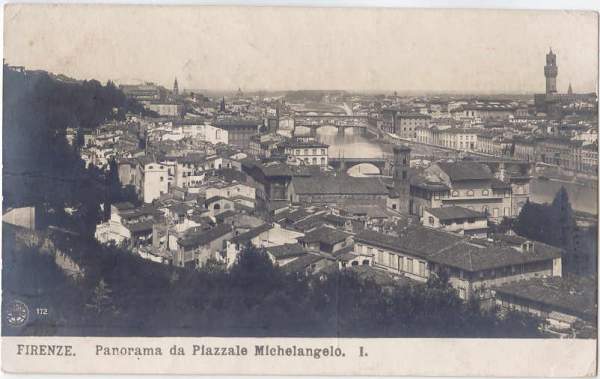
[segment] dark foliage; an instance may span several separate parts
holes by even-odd
[[[564,248],[570,250],[573,244],[573,233],[576,227],[572,209],[569,201],[566,189],[562,187],[555,197],[552,204],[540,204],[529,202],[525,204],[513,225],[514,229],[519,235],[555,246]]]
[[[21,251],[10,253],[3,272],[7,275],[22,275],[19,279],[4,277],[10,293],[21,297],[25,288],[54,289],[41,297],[55,308],[58,318],[44,333],[60,335],[185,336],[283,336],[400,337],[538,337],[537,320],[516,315],[499,318],[494,311],[483,311],[477,302],[463,303],[445,278],[435,278],[426,283],[384,289],[373,281],[362,279],[352,271],[336,272],[322,278],[290,275],[273,266],[265,253],[252,247],[244,251],[229,272],[214,262],[199,271],[180,269],[146,261],[114,246],[102,247],[91,239],[87,240],[70,234],[55,232],[52,237],[56,248],[66,252],[85,272],[85,277],[78,282],[76,287],[57,270],[53,263],[42,255]],[[35,278],[22,274],[33,266],[40,275]],[[35,262],[12,259],[22,255]]]
[[[121,201],[133,201],[136,195],[130,190],[123,190],[118,183],[118,172],[113,162],[108,174],[94,167],[86,168],[77,151],[82,139],[81,128],[93,129],[109,119],[124,119],[126,112],[144,113],[142,105],[130,100],[110,81],[104,86],[95,80],[79,82],[61,81],[45,72],[18,72],[4,66],[3,161],[3,207],[34,205],[38,210],[40,226],[54,225],[68,228],[84,235],[93,235],[97,223],[106,215],[101,214],[100,204]],[[79,128],[74,145],[69,146],[64,135],[67,127]],[[65,213],[65,208],[70,209],[70,214]]]
[[[126,98],[124,94],[110,81],[105,85],[94,80],[79,82],[61,81],[43,71],[29,72],[21,72],[10,69],[5,64],[4,69],[3,106],[3,184],[4,206],[39,205],[54,207],[72,202],[77,207],[82,200],[80,194],[98,195],[98,191],[103,191],[103,179],[95,173],[85,169],[83,162],[79,157],[74,147],[68,145],[65,136],[65,128],[94,128],[107,120],[124,119],[126,112],[140,113],[145,111],[141,105]],[[89,206],[86,214],[91,215],[93,206]],[[78,135],[76,141],[83,137]]]
[[[583,229],[578,227],[576,223],[573,210],[569,201],[566,189],[562,187],[551,204],[540,204],[529,202],[525,205],[513,225],[515,232],[521,236],[546,243],[564,249],[563,262],[563,274],[595,275],[597,256],[596,245],[597,227]]]

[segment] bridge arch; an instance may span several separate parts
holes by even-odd
[[[376,165],[372,163],[358,163],[353,165],[347,169],[346,173],[351,176],[358,177],[378,175],[382,175],[381,169]]]

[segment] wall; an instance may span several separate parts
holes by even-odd
[[[35,211],[35,207],[22,207],[20,208],[15,208],[11,209],[4,213],[2,217],[2,221],[10,224],[24,227],[30,229],[35,229],[36,222]]]

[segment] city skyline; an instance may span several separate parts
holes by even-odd
[[[7,6],[5,57],[7,63],[64,74],[79,79],[112,80],[120,84],[152,82],[171,88],[173,80],[177,76],[181,90],[206,89],[213,91],[233,91],[240,87],[244,92],[300,90],[341,90],[359,92],[442,93],[530,94],[544,92],[543,66],[545,55],[550,47],[557,55],[558,72],[557,87],[559,92],[566,92],[570,83],[575,92],[597,92],[597,18],[594,12],[532,11],[492,11],[388,9],[364,8],[310,8],[263,7],[245,8],[223,7],[137,7],[135,12],[122,12],[124,6],[12,6]],[[63,44],[65,34],[72,35],[70,45]],[[439,32],[440,25],[446,25],[443,35]],[[355,21],[365,26],[357,29]],[[37,22],[43,16],[46,22]]]

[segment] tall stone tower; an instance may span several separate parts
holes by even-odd
[[[546,80],[546,94],[553,94],[557,92],[556,85],[556,79],[558,72],[558,67],[556,64],[556,55],[552,52],[551,47],[549,52],[546,56],[546,64],[544,67],[544,73]]]
[[[410,211],[410,157],[411,150],[409,147],[401,145],[396,145],[393,149],[394,158],[393,159],[393,179],[394,191],[398,197],[398,211],[408,214]]]
[[[174,96],[178,96],[179,94],[179,90],[177,78],[175,78],[173,86],[173,94]]]

